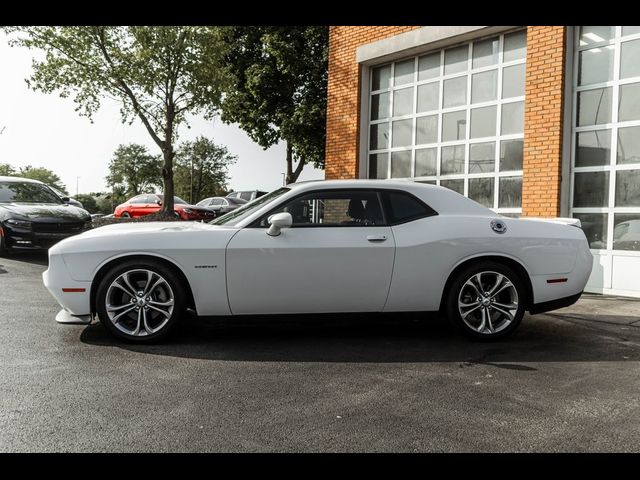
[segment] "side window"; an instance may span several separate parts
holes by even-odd
[[[411,194],[405,192],[387,191],[383,195],[387,212],[390,218],[390,224],[398,224],[430,216],[437,215],[435,211]]]
[[[368,226],[385,225],[384,218],[377,193],[373,191],[354,190],[352,191],[324,191],[314,192],[297,198],[264,216],[259,222],[259,226],[264,227],[268,226],[268,217],[273,214],[283,212],[291,213],[293,220],[293,227],[318,226],[334,227],[339,226]]]
[[[129,203],[132,204],[142,204],[146,203],[146,200],[147,196],[145,195],[138,195],[130,200]]]
[[[241,194],[240,193],[239,198],[249,201],[250,201],[252,196],[252,192],[245,192]]]
[[[223,201],[223,199],[219,198],[214,198],[211,202],[210,204],[214,206],[222,205]]]

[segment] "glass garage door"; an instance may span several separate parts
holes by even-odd
[[[580,219],[594,255],[594,269],[588,285],[588,291],[625,295],[640,296],[640,26],[583,26],[575,28],[574,90],[573,105],[572,172],[571,215]]]
[[[454,190],[500,213],[519,216],[521,209],[526,45],[526,30],[518,30],[371,68],[369,91],[368,178],[410,178],[416,181],[437,184]]]

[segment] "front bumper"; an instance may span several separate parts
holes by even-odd
[[[90,303],[91,281],[79,281],[72,279],[61,255],[53,255],[49,254],[49,267],[42,275],[44,284],[51,294],[65,311],[72,316],[81,317],[86,316],[91,314]],[[59,322],[62,323],[71,323],[69,322]]]
[[[66,232],[40,232],[22,228],[17,228],[5,223],[2,227],[6,247],[10,248],[17,251],[39,251],[48,249],[58,242],[64,239],[81,233],[87,230],[87,228],[83,228],[76,231]]]

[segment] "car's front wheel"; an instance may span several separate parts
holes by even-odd
[[[514,270],[505,265],[495,262],[486,261],[471,266],[458,273],[451,284],[447,300],[447,316],[463,333],[475,339],[484,340],[493,340],[505,337],[513,332],[521,323],[525,310],[526,292],[523,280]]]
[[[6,256],[8,252],[5,241],[4,234],[0,234],[0,257]]]
[[[183,287],[179,283],[174,272],[163,263],[151,260],[130,260],[112,268],[103,278],[98,286],[96,298],[96,309],[101,322],[111,333],[124,340],[137,343],[147,343],[161,340],[169,334],[184,313],[184,302]]]
[[[123,218],[131,218],[131,214],[128,213],[130,212],[126,212],[126,211],[121,214],[122,219]]]

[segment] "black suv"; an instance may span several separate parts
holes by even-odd
[[[91,216],[86,210],[67,204],[65,198],[61,198],[42,182],[18,177],[0,177],[0,256],[5,254],[10,250],[21,251],[46,250],[59,240],[82,232],[92,227]]]

